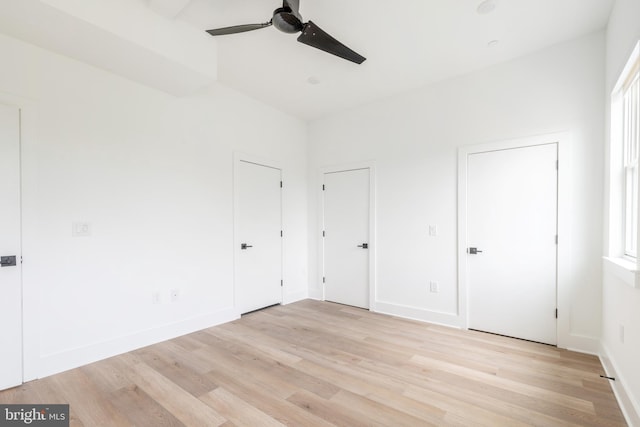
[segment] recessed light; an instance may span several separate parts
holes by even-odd
[[[308,76],[307,82],[312,85],[317,85],[321,82],[320,81],[316,76],[310,76],[309,78]]]
[[[496,5],[493,0],[486,0],[484,1],[478,5],[477,9],[477,13],[480,14],[485,15],[483,14],[488,14],[495,10],[496,6]]]
[[[499,44],[499,40],[492,40],[490,41],[489,41],[487,45],[491,48],[497,46]]]

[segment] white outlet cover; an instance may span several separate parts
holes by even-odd
[[[438,293],[439,291],[439,286],[438,282],[432,282],[434,281],[430,282],[430,292],[434,293]]]
[[[438,233],[438,229],[437,225],[429,225],[429,236],[436,237]]]
[[[86,237],[91,236],[91,224],[88,222],[73,222],[72,227],[72,236],[75,237]]]

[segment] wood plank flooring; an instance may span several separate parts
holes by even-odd
[[[71,426],[333,426],[626,426],[623,417],[597,358],[544,345],[472,331],[463,331],[396,318],[336,304],[307,300],[290,305],[274,307],[247,315],[236,321],[171,340],[27,384],[0,393],[0,403],[70,403]]]

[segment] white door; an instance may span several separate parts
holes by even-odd
[[[369,273],[370,251],[369,245],[370,197],[370,169],[358,169],[324,174],[324,262],[325,300],[369,309]]]
[[[282,264],[281,189],[281,170],[270,167],[244,161],[237,161],[235,167],[235,191],[236,203],[235,222],[236,267],[235,272],[236,304],[242,314],[282,302]]]
[[[469,328],[555,345],[556,340],[557,194],[557,144],[550,144],[472,154],[468,155],[467,210],[467,255],[469,305]]]
[[[0,269],[0,332],[2,343],[0,347],[0,390],[22,384],[22,305],[21,272],[20,260],[21,256],[20,209],[19,123],[19,110],[11,107],[0,105],[0,180],[1,184],[0,199],[0,254],[1,258]]]

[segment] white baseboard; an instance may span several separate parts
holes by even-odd
[[[121,337],[111,340],[93,344],[41,357],[38,377],[41,378],[75,368],[150,345],[238,319],[239,315],[236,309],[228,308],[205,315],[199,316]]]
[[[607,376],[615,378],[615,381],[610,381],[611,386],[628,425],[632,427],[640,427],[640,405],[626,385],[626,382],[620,371],[616,367],[616,363],[610,356],[609,352],[605,346],[601,344],[600,349],[600,359]]]
[[[396,304],[377,301],[373,306],[372,311],[404,318],[426,322],[439,325],[457,328],[461,328],[460,319],[457,314],[432,311],[420,308],[400,305]]]
[[[322,301],[323,299],[323,293],[321,289],[309,289],[308,294],[308,298],[311,299]]]
[[[286,294],[283,299],[283,305],[294,303],[298,301],[304,300],[309,298],[309,294],[307,290],[303,290],[305,291],[301,291],[293,293]]]
[[[596,356],[600,354],[600,340],[597,338],[586,336],[579,335],[569,334],[563,344],[567,344],[563,346],[558,345],[559,348],[564,348],[568,350],[587,354],[596,355]]]

